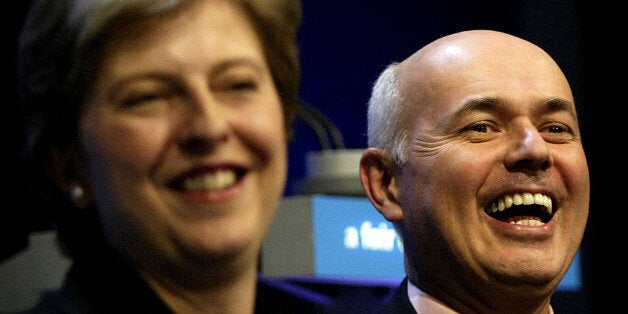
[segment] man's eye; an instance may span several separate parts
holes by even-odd
[[[490,127],[486,124],[475,124],[468,127],[467,130],[473,131],[481,133],[486,133],[488,132]]]
[[[489,120],[484,120],[486,121],[481,121],[470,124],[465,127],[457,134],[460,138],[470,142],[483,142],[488,141],[493,139],[497,136],[500,131],[499,125]]]
[[[553,125],[549,127],[548,130],[551,133],[562,133],[566,131],[565,128],[559,125]]]

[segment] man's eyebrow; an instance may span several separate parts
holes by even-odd
[[[455,111],[453,118],[456,120],[460,118],[470,112],[475,111],[481,111],[488,112],[497,110],[501,107],[505,106],[502,101],[497,97],[481,97],[477,98],[473,98],[465,100],[463,105],[459,109]]]
[[[454,114],[454,119],[459,118],[472,111],[480,111],[489,112],[498,110],[506,105],[500,98],[490,96],[488,97],[484,97],[474,98],[466,100],[462,107],[457,110]],[[557,112],[561,111],[568,112],[575,120],[577,116],[575,109],[575,104],[572,102],[562,98],[550,98],[542,101],[546,105],[542,108],[548,112]]]
[[[567,112],[576,120],[577,120],[577,116],[575,106],[576,105],[572,102],[562,98],[551,98],[547,100],[546,101],[548,111],[553,112],[563,111]]]
[[[498,97],[488,96],[482,97],[470,97],[464,100],[462,106],[453,112],[451,119],[447,119],[443,126],[448,129],[456,127],[461,120],[472,112],[493,112],[501,110],[500,108],[505,108],[505,105],[502,100]]]

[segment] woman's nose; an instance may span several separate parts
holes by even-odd
[[[227,141],[229,132],[229,126],[227,114],[217,102],[209,97],[205,97],[201,100],[195,102],[195,104],[188,106],[186,116],[183,123],[183,137],[181,143],[181,147],[183,151],[194,156],[205,154],[212,151],[218,145]]]

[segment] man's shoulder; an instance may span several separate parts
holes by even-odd
[[[406,277],[400,284],[397,289],[388,301],[384,304],[383,308],[377,313],[383,314],[387,314],[416,313],[416,312],[409,299],[407,285],[408,278]]]

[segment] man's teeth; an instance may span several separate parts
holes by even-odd
[[[516,224],[530,226],[540,226],[546,224],[541,221],[532,219],[522,219],[524,220],[513,221],[509,222],[512,224]]]
[[[530,205],[534,204],[543,206],[550,215],[552,214],[552,201],[550,197],[546,195],[539,193],[531,194],[533,193],[516,193],[516,194],[504,196],[490,206],[490,211],[494,213],[498,211],[502,211],[509,208],[514,205]]]
[[[237,178],[236,173],[230,170],[224,170],[222,171],[217,171],[212,173],[199,176],[185,180],[183,187],[188,190],[215,190],[225,188],[235,183]]]

